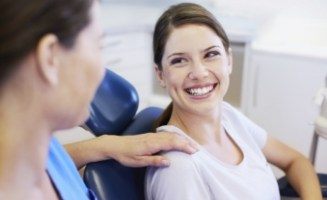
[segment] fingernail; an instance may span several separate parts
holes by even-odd
[[[191,147],[197,150],[199,146],[198,144],[194,142],[190,142]]]
[[[190,153],[192,153],[192,154],[198,151],[198,149],[193,147],[189,147]]]
[[[169,166],[170,165],[170,161],[168,160],[162,160],[162,164],[165,166]]]

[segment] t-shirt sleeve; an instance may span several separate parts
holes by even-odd
[[[169,200],[180,199],[187,200],[210,199],[205,185],[197,169],[195,164],[192,160],[191,155],[186,154],[181,152],[170,152],[164,156],[169,158],[171,163],[169,167],[163,167],[159,168],[151,167],[147,169],[146,180],[146,194],[147,200]]]

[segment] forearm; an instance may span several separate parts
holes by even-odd
[[[298,193],[303,200],[317,200],[322,199],[321,193],[320,186],[319,182],[313,167],[310,163],[304,156],[301,156],[295,160],[288,168],[285,172],[289,182]]]
[[[102,144],[103,142],[104,137],[111,137],[107,135],[102,136],[91,139],[79,142],[64,145],[65,148],[73,160],[78,169],[79,169],[88,163],[93,162],[95,162],[103,160],[110,159],[110,157],[108,154],[108,147],[110,147],[110,144],[108,143],[106,148],[103,148]]]

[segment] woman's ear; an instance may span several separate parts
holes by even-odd
[[[227,53],[228,59],[228,71],[230,75],[232,73],[233,65],[233,59],[232,50],[230,47],[228,50],[228,55]]]
[[[159,69],[160,68],[156,65],[155,64],[155,69],[156,75],[159,81],[161,87],[165,88],[166,86],[163,76],[163,71]]]
[[[58,78],[59,70],[59,53],[58,51],[60,47],[58,46],[60,45],[57,37],[53,34],[47,34],[41,38],[37,45],[36,50],[36,54],[37,70],[41,78],[42,79],[47,83],[51,85],[56,85],[58,82],[59,76]]]

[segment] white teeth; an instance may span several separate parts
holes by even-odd
[[[188,93],[192,95],[197,96],[204,95],[210,92],[211,90],[212,92],[213,86],[214,85],[211,85],[206,87],[200,88],[192,88],[187,90]]]

